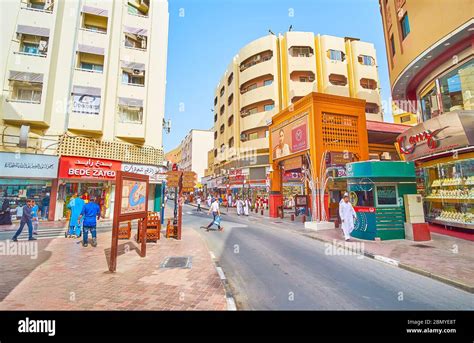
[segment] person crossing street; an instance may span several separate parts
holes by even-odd
[[[217,199],[213,199],[212,203],[209,209],[208,214],[212,213],[213,217],[213,218],[212,222],[206,227],[207,232],[213,226],[211,225],[215,225],[217,226],[219,231],[221,231],[224,229],[220,224],[220,214],[221,216],[219,202]]]

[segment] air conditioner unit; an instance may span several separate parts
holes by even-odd
[[[138,69],[133,69],[133,74],[137,75],[141,73],[142,72]]]

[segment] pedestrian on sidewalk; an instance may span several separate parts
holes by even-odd
[[[0,225],[12,225],[10,209],[11,210],[7,192],[5,191],[4,193],[2,205],[0,212]]]
[[[37,240],[33,236],[32,216],[31,211],[32,206],[33,208],[32,202],[29,198],[26,203],[27,204],[23,206],[22,210],[22,215],[19,228],[14,235],[12,239],[13,241],[17,241],[18,236],[20,235],[25,225],[29,226],[28,227],[29,236],[29,240]]]
[[[88,234],[90,230],[92,236],[92,240],[91,244],[93,247],[97,247],[96,230],[97,222],[100,218],[100,209],[99,205],[95,201],[95,197],[91,196],[88,203],[84,205],[80,215],[78,219],[78,223],[80,223],[81,219],[84,218],[83,223],[83,246],[86,247],[88,246]]]
[[[77,192],[75,192],[66,207],[71,210],[69,225],[69,229],[67,233],[66,238],[77,238],[81,236],[82,223],[79,219],[83,208],[85,204],[84,200],[80,197],[79,197]]]
[[[39,225],[39,216],[40,212],[39,207],[34,200],[32,200],[32,204],[33,206],[31,210],[32,216],[33,234],[35,235],[39,234],[37,232]]]
[[[209,194],[207,198],[207,207],[210,208],[212,203],[212,198],[210,194]]]
[[[339,204],[339,214],[341,219],[342,227],[343,232],[345,241],[349,241],[351,237],[351,233],[354,229],[354,222],[357,217],[356,213],[349,199],[349,195],[346,191],[343,196],[343,200]]]
[[[201,196],[198,195],[196,199],[197,207],[197,212],[201,212]]]
[[[213,199],[213,201],[209,209],[208,214],[208,215],[212,213],[213,217],[213,218],[212,222],[206,227],[207,232],[214,224],[218,227],[219,232],[220,230],[221,232],[224,228],[220,225],[220,215],[221,215],[220,211],[220,207],[218,199]]]

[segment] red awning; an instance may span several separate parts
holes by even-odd
[[[367,130],[369,131],[373,131],[390,133],[394,133],[398,134],[402,133],[408,129],[412,127],[413,126],[408,125],[392,123],[373,121],[367,121]]]

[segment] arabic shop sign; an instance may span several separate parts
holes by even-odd
[[[401,155],[408,161],[414,160],[434,154],[464,147],[474,145],[474,114],[470,111],[457,111],[440,115],[417,125],[407,130],[397,137],[397,142]]]
[[[43,178],[48,179],[57,177],[58,165],[58,157],[56,156],[19,153],[0,153],[0,177],[15,177],[19,178],[23,177],[34,178]]]
[[[166,174],[167,168],[160,166],[146,165],[138,164],[122,163],[121,168],[122,171],[149,176],[150,183],[161,183],[162,181],[166,181]]]
[[[121,162],[119,161],[80,157],[61,157],[59,167],[59,178],[93,179],[114,180],[116,176],[116,172],[121,170]]]

